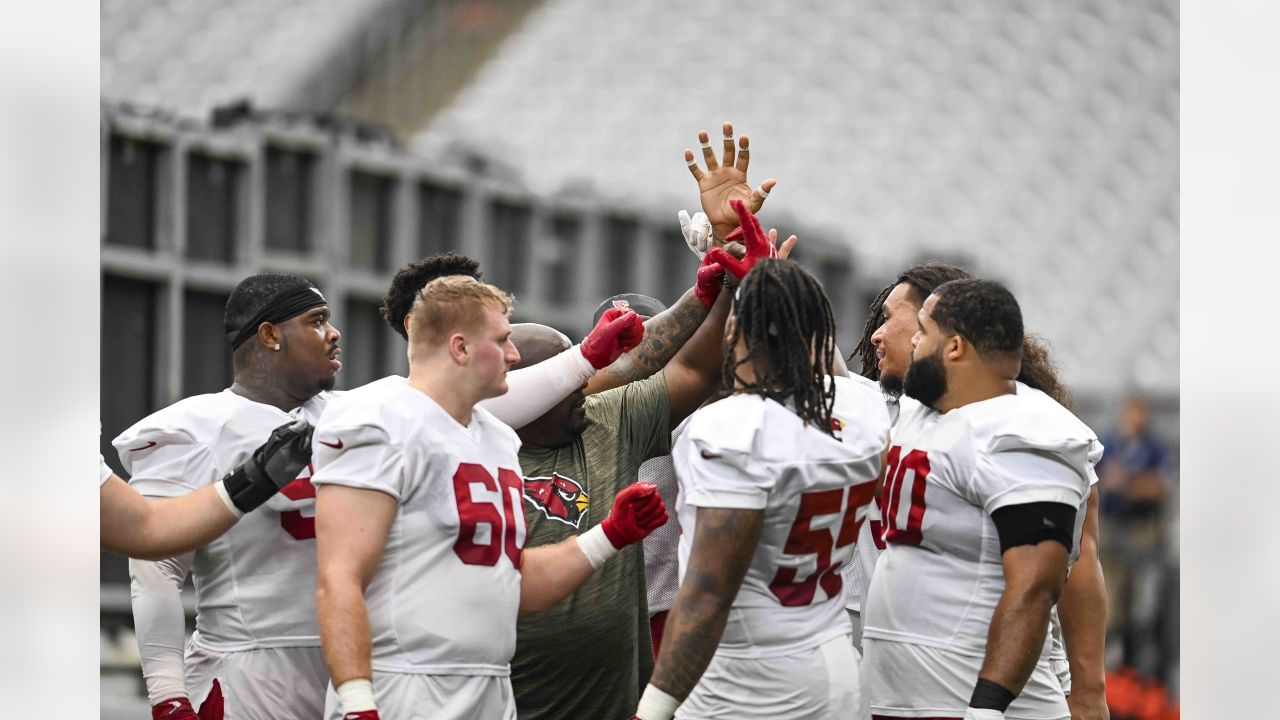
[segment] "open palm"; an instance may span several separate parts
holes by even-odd
[[[739,138],[735,149],[732,125],[727,121],[723,126],[723,160],[718,162],[715,152],[709,145],[709,137],[706,131],[699,131],[699,138],[707,170],[703,171],[697,164],[692,149],[685,148],[685,159],[699,187],[701,205],[711,224],[716,237],[723,238],[739,224],[739,219],[730,203],[735,199],[743,201],[752,213],[758,212],[764,203],[765,197],[777,182],[771,178],[761,184],[760,190],[753,190],[747,180],[747,170],[749,162],[749,140],[745,135]]]

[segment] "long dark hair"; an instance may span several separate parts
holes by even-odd
[[[726,339],[723,376],[727,391],[758,394],[782,403],[790,400],[795,413],[804,421],[829,434],[835,390],[828,377],[834,374],[835,322],[830,302],[818,280],[794,262],[778,259],[766,259],[760,261],[745,277],[735,296],[734,311],[736,322],[733,334]],[[738,367],[750,362],[756,378],[750,383],[738,375]],[[747,351],[743,359],[736,359],[734,350],[741,339]]]

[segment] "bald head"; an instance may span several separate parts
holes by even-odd
[[[521,356],[521,360],[509,369],[516,370],[545,361],[572,347],[572,343],[566,335],[551,327],[535,323],[519,323],[511,325],[511,340],[515,345]]]

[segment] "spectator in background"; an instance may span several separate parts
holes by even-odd
[[[1160,561],[1165,545],[1165,509],[1170,490],[1168,474],[1169,454],[1166,444],[1153,433],[1150,426],[1150,405],[1142,395],[1133,392],[1122,402],[1116,428],[1101,439],[1107,450],[1097,469],[1101,486],[1102,533],[1107,539],[1102,557],[1107,584],[1110,608],[1108,634],[1120,635],[1124,666],[1139,666],[1145,673],[1159,673],[1159,647],[1153,655],[1142,651],[1142,646],[1160,642],[1154,637],[1160,622],[1161,602],[1159,588],[1163,585],[1165,567]]]

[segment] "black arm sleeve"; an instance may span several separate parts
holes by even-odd
[[[1046,540],[1059,541],[1070,552],[1073,547],[1073,533],[1077,508],[1062,503],[1050,502],[1037,502],[1003,507],[992,512],[992,518],[998,531],[1002,553],[1021,545],[1035,545]]]

